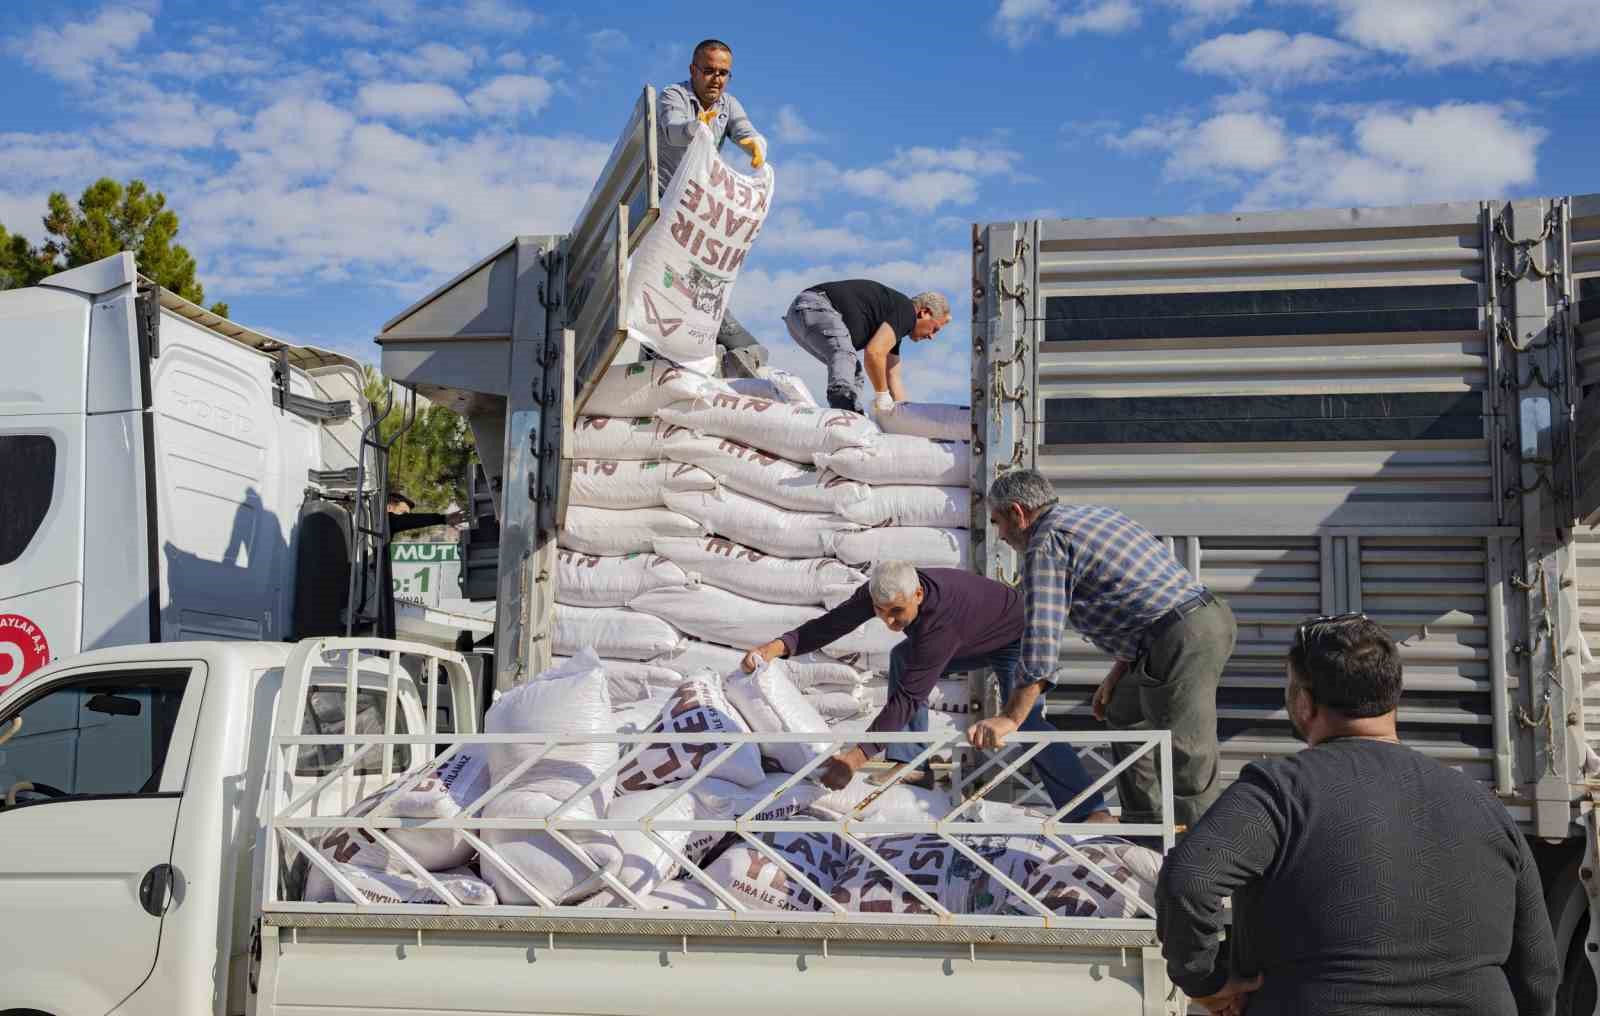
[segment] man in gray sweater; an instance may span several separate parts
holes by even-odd
[[[756,130],[740,102],[726,90],[732,74],[732,49],[719,39],[705,39],[696,46],[689,67],[690,79],[660,89],[657,101],[658,186],[664,191],[677,169],[700,124],[708,125],[719,151],[729,137],[750,156],[751,169],[758,169],[764,164],[768,146],[765,138]],[[725,310],[717,341],[725,350],[745,357],[740,374],[765,363],[765,350],[731,313]]]
[[[1381,625],[1358,614],[1309,620],[1298,627],[1288,660],[1286,702],[1290,722],[1310,747],[1292,756],[1251,763],[1167,857],[1157,888],[1158,931],[1172,981],[1213,1014],[1376,1016],[1389,1013],[1550,1015],[1554,1009],[1560,970],[1535,860],[1505,807],[1468,778],[1399,743],[1396,721],[1403,677],[1397,647]],[[1219,947],[1224,899],[1233,896],[1233,918],[1227,955]]]

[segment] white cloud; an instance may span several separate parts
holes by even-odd
[[[445,85],[418,82],[402,83],[389,82],[365,85],[358,91],[357,102],[359,109],[366,114],[405,120],[427,121],[459,116],[469,110],[455,90]]]
[[[612,28],[607,28],[590,33],[587,38],[591,51],[600,56],[610,55],[610,51],[624,49],[629,46],[628,36],[620,30]]]
[[[799,253],[817,257],[830,257],[838,255],[859,255],[871,252],[892,252],[908,250],[912,246],[910,241],[894,234],[876,235],[843,226],[821,226],[796,210],[785,209],[776,212],[762,228],[759,247],[763,253]]]
[[[784,105],[779,109],[774,128],[774,132],[779,140],[788,144],[799,145],[819,142],[823,136],[806,123],[797,109],[791,105]]]
[[[1240,15],[1251,6],[1252,0],[1166,0],[1167,4],[1177,10],[1181,16],[1174,29],[1178,33],[1186,33],[1202,29],[1208,26],[1229,21]]]
[[[1279,86],[1295,82],[1316,82],[1334,78],[1362,55],[1356,48],[1334,40],[1308,33],[1290,35],[1274,29],[1258,29],[1246,33],[1221,35],[1192,48],[1184,60],[1184,67],[1193,71],[1223,75],[1271,86]]]
[[[1014,48],[1021,48],[1042,29],[1051,28],[1059,36],[1069,36],[1081,33],[1118,34],[1137,26],[1141,17],[1139,9],[1132,0],[1077,0],[1064,4],[1055,0],[1002,0],[991,23],[991,29]]]
[[[1013,175],[1021,157],[1015,151],[995,145],[980,149],[967,144],[941,150],[924,146],[896,150],[892,158],[879,165],[844,169],[824,159],[806,158],[784,164],[785,201],[800,202],[823,199],[842,191],[918,212],[932,212],[945,205],[965,205],[976,201],[983,176]]]
[[[457,47],[431,41],[421,46],[413,52],[399,56],[395,61],[397,67],[408,75],[419,78],[452,79],[464,76],[471,71],[475,63],[475,55]]]
[[[1291,133],[1282,119],[1263,112],[1221,114],[1197,123],[1179,118],[1154,122],[1106,140],[1114,149],[1167,152],[1164,170],[1168,178],[1199,180],[1239,191],[1243,208],[1397,204],[1502,197],[1536,180],[1537,152],[1547,133],[1536,125],[1517,122],[1509,108],[1486,104],[1447,103],[1436,106],[1405,109],[1366,108],[1349,110],[1345,127],[1304,134]]]
[[[12,47],[27,63],[60,80],[77,84],[88,84],[101,66],[134,48],[155,25],[154,15],[139,5],[129,7],[107,6],[88,21],[64,24],[58,27],[41,26],[25,39],[15,42]]]
[[[1404,57],[1420,67],[1432,68],[1465,63],[1533,63],[1600,53],[1600,22],[1594,0],[1520,0],[1516,3],[1482,0],[1310,0],[1338,17],[1338,34],[1366,48]]]
[[[521,33],[543,21],[543,15],[524,9],[508,0],[470,0],[460,12],[460,17],[473,27],[501,33]]]
[[[113,113],[113,130],[142,145],[174,150],[207,149],[215,145],[220,134],[233,129],[243,122],[243,118],[231,109],[204,101],[196,96],[154,86],[146,82],[123,82],[116,88],[108,90],[108,112]]]
[[[542,78],[525,75],[503,75],[488,82],[468,95],[467,102],[475,112],[483,116],[494,117],[530,115],[538,113],[547,105],[553,94],[553,87]]]

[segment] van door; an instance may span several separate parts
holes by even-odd
[[[104,1013],[112,1011],[146,981],[156,961],[164,915],[183,883],[171,866],[174,839],[204,682],[202,664],[164,662],[77,668],[31,680],[0,699],[0,732],[14,731],[0,751],[0,943],[6,962],[0,988],[6,1006],[55,1013]]]
[[[81,639],[84,386],[91,303],[85,296],[41,287],[0,293],[0,362],[15,366],[0,373],[0,691],[54,658],[79,652]]]

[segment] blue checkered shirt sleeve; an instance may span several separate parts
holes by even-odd
[[[1030,542],[1025,555],[1023,594],[1025,619],[1018,683],[1042,681],[1053,684],[1053,674],[1058,667],[1061,638],[1068,624],[1073,592],[1072,547],[1052,532]]]

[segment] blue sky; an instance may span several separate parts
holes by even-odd
[[[1245,209],[1366,205],[1600,191],[1600,0],[973,0],[961,3],[634,4],[297,0],[13,1],[0,8],[0,224],[38,239],[45,195],[59,188],[74,197],[96,176],[139,177],[164,191],[183,219],[182,241],[196,254],[208,300],[227,299],[237,320],[274,334],[376,360],[371,338],[384,320],[516,233],[563,233],[570,225],[641,87],[683,79],[693,43],[706,35],[726,39],[736,54],[731,88],[769,139],[777,183],[773,213],[738,281],[732,306],[748,326],[819,388],[820,371],[790,345],[778,317],[798,289],[833,277],[870,276],[910,292],[935,287],[951,295],[956,320],[939,338],[907,352],[914,395],[965,400],[970,223],[1034,217],[1113,217]]]

